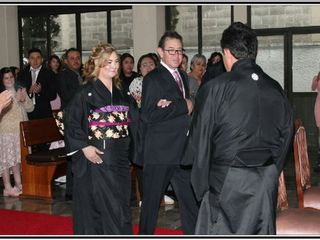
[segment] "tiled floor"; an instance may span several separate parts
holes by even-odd
[[[42,200],[23,199],[6,197],[2,197],[2,190],[1,189],[0,201],[0,209],[9,209],[21,211],[28,211],[32,212],[53,214],[56,215],[71,216],[72,212],[72,201],[64,201],[65,184],[60,184],[54,183],[54,195],[55,197],[52,203]],[[180,223],[179,211],[177,202],[173,205],[169,205],[160,208],[158,222],[158,227],[162,227],[174,229],[180,229],[181,224]],[[286,182],[289,200],[289,207],[297,207],[297,200],[295,192],[295,183],[294,174],[293,157],[290,156],[285,168]],[[135,206],[136,204],[134,195],[132,197],[132,213],[133,223],[137,224],[139,221],[139,214],[140,208]],[[315,166],[317,159],[317,155],[316,150],[309,150],[309,156],[312,168]],[[320,173],[316,173],[312,171],[312,176],[313,184],[319,185]],[[4,188],[1,180],[0,189]]]

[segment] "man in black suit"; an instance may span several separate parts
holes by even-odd
[[[28,117],[30,120],[35,119],[39,119],[43,118],[52,117],[52,111],[50,101],[55,99],[57,95],[54,73],[43,66],[42,67],[43,59],[41,51],[37,48],[32,48],[28,52],[29,65],[19,74],[18,79],[18,84],[26,88],[29,96],[32,100],[35,106],[34,111],[28,113]]]
[[[160,202],[169,183],[171,183],[178,199],[180,208],[182,228],[184,234],[194,234],[195,227],[198,210],[198,205],[191,187],[190,180],[190,169],[186,168],[181,168],[180,163],[183,150],[190,122],[190,116],[193,106],[189,95],[188,78],[185,72],[178,69],[181,63],[184,52],[182,42],[182,38],[178,33],[169,31],[164,33],[159,42],[157,51],[161,58],[161,63],[144,78],[142,92],[141,120],[140,124],[143,143],[142,147],[143,151],[143,195],[140,219],[140,227],[139,234],[153,234],[157,222],[158,212]]]
[[[64,109],[72,98],[78,89],[82,81],[81,72],[80,74],[81,62],[81,58],[80,51],[74,48],[71,48],[66,51],[65,57],[66,57],[64,62],[66,66],[59,74],[58,77],[58,93],[61,99],[61,109]]]
[[[71,48],[66,51],[65,57],[66,57],[64,62],[66,66],[58,75],[58,93],[61,99],[61,109],[65,109],[68,104],[75,94],[79,88],[82,81],[80,70],[81,66],[81,58],[80,51],[74,48]],[[67,165],[66,184],[66,194],[65,196],[66,200],[72,200],[73,183],[72,166],[72,162],[70,157],[68,157]]]

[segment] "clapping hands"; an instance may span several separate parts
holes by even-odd
[[[41,88],[42,90],[41,85],[40,83],[36,83],[32,85],[31,86],[29,90],[30,95],[32,93],[37,93],[41,92]]]
[[[12,97],[13,97],[11,92],[7,90],[6,90],[0,93],[0,114],[1,112],[5,107],[9,106],[12,101]]]
[[[16,97],[17,101],[22,102],[24,102],[26,99],[27,94],[26,92],[26,88],[19,88],[17,91]]]

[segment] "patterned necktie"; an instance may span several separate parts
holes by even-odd
[[[174,78],[179,88],[183,94],[183,95],[185,99],[185,93],[182,80],[177,70],[176,70],[173,72]]]

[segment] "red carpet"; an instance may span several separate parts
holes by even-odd
[[[0,235],[73,235],[72,225],[72,221],[71,217],[66,217],[46,214],[42,214],[27,212],[20,211],[6,210],[0,209]],[[182,235],[182,231],[178,230],[159,228],[157,228],[155,232],[156,235]],[[138,225],[133,225],[134,234],[137,234],[138,230]]]

